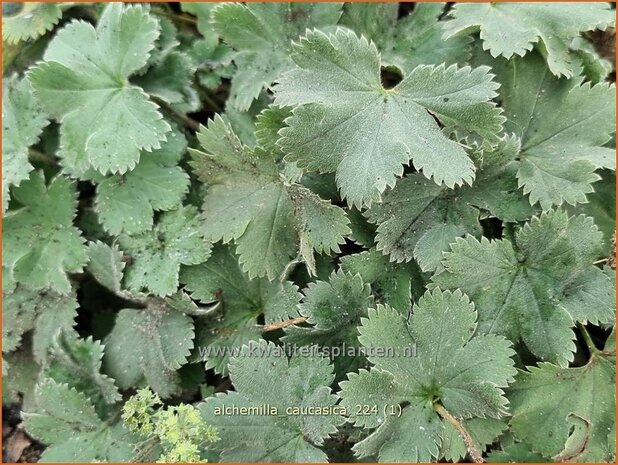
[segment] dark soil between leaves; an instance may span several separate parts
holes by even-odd
[[[2,463],[31,463],[38,462],[45,446],[29,436],[25,433],[21,416],[21,407],[18,403],[2,408],[2,436],[3,440],[2,455]]]

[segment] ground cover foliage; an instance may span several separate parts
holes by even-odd
[[[19,424],[45,462],[466,462],[614,462],[615,458],[615,114],[614,10],[608,3],[155,3],[3,3],[2,252],[2,339],[3,407],[19,409]]]

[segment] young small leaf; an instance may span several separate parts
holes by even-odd
[[[346,351],[334,358],[335,373],[338,379],[343,379],[348,372],[355,371],[361,366],[366,365],[366,361],[358,349],[357,327],[373,302],[368,284],[364,284],[360,276],[341,272],[336,272],[331,275],[328,282],[320,281],[310,284],[304,292],[303,301],[300,305],[299,313],[307,318],[306,323],[312,326],[289,326],[286,330],[285,342],[296,345],[335,347],[347,350],[353,349],[357,352],[351,357]]]
[[[123,235],[119,236],[119,243],[124,252],[132,257],[130,265],[126,267],[125,278],[125,283],[129,289],[139,292],[145,289],[156,295],[161,296],[171,295],[177,290],[180,265],[194,265],[206,261],[210,255],[211,245],[204,237],[199,223],[197,209],[191,206],[184,207],[162,214],[154,229],[135,236]]]

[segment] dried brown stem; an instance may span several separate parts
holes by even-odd
[[[437,402],[434,404],[434,408],[439,415],[456,429],[463,440],[470,456],[475,463],[484,463],[484,460],[480,452],[476,446],[471,436],[461,423],[452,415],[446,410],[444,406]]]
[[[282,329],[295,324],[299,324],[305,322],[307,319],[307,317],[299,317],[275,323],[268,324],[261,326],[261,332],[268,332],[280,329]]]

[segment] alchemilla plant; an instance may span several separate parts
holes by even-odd
[[[3,399],[8,445],[17,434],[29,447],[6,447],[5,461],[98,462],[615,462],[615,437],[615,10],[606,3],[32,3],[3,3],[2,175]]]

